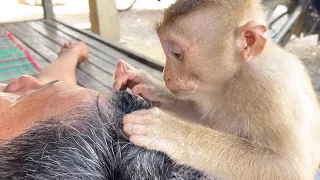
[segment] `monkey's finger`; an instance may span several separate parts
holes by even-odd
[[[137,114],[144,117],[145,118],[149,117],[153,117],[154,114],[156,114],[160,113],[160,109],[155,107],[154,107],[150,109],[145,109],[137,111],[135,111],[128,115]],[[154,119],[150,118],[150,122],[151,121]]]
[[[128,70],[126,71],[116,79],[113,87],[114,89],[119,90],[121,87],[126,86],[127,86],[128,81],[130,80],[134,80],[136,82],[142,82],[142,78],[138,77],[137,76],[137,72],[135,71]]]
[[[135,145],[137,146],[146,148],[150,150],[155,150],[157,149],[153,149],[149,143],[148,138],[144,135],[133,135],[129,137],[130,142],[131,142]]]
[[[124,116],[123,120],[123,124],[134,124],[147,125],[151,124],[150,118],[147,116],[144,117],[140,115],[138,111],[134,112],[125,116]]]
[[[146,116],[151,115],[152,115],[152,111],[149,110],[151,109],[142,109],[144,110],[139,110],[129,113],[131,114],[125,115],[128,116],[142,116],[142,118],[146,118]]]
[[[141,78],[137,76],[135,78],[131,80],[132,79],[128,79],[125,83],[122,83],[122,85],[120,89],[121,90],[126,90],[127,88],[131,89],[137,85],[138,84],[142,82],[143,81],[142,78]]]
[[[142,125],[133,124],[129,123],[130,124],[124,124],[123,128],[124,134],[128,137],[129,137],[133,135],[146,135],[148,133],[147,128],[146,126]]]
[[[117,61],[120,62],[123,66],[125,70],[136,70],[136,68],[135,68],[125,61],[120,59]]]
[[[115,81],[118,77],[119,76],[124,72],[124,68],[123,63],[120,62],[122,61],[118,61],[116,67],[116,69],[114,73],[114,79]]]
[[[132,88],[143,82],[143,79],[141,77],[137,75],[133,80],[129,80],[127,83],[127,87],[131,89],[134,89]]]
[[[135,68],[131,66],[126,62],[120,59],[119,59],[116,66],[116,70],[114,74],[114,79],[115,79],[123,73],[125,72],[123,71],[130,70],[136,70]]]
[[[138,84],[140,85],[137,85],[132,88],[132,92],[137,95],[146,94],[151,94],[153,92],[154,88],[150,87],[147,87],[149,86],[142,84]]]

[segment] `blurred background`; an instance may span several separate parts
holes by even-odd
[[[160,18],[164,9],[174,2],[176,0],[161,0],[160,2],[156,0],[116,0],[118,9],[126,9],[126,11],[119,11],[120,35],[120,39],[117,43],[147,56],[160,63],[165,62],[165,57],[158,39],[153,27],[154,26],[154,22]],[[31,20],[43,18],[43,10],[41,6],[41,0],[0,0],[0,23]],[[57,19],[68,24],[84,30],[90,31],[89,7],[88,0],[53,0],[54,6],[54,12]],[[291,51],[296,54],[308,63],[312,63],[314,67],[318,67],[317,71],[320,71],[320,66],[316,66],[320,58],[320,49],[317,43],[317,35],[312,35],[301,38],[297,38],[293,37],[285,47],[286,49]],[[273,13],[276,16],[287,10],[285,6],[278,6]],[[280,26],[282,22],[286,21],[284,16],[284,19],[279,21],[274,25],[275,27]],[[127,5],[133,3],[132,7]]]
[[[137,0],[128,11],[119,12],[120,34],[121,37],[118,43],[128,48],[150,57],[156,61],[161,63],[164,62],[165,58],[156,34],[153,28],[154,24],[154,21],[160,18],[164,9],[174,2],[174,0],[161,0],[161,2],[154,0]],[[41,4],[41,0],[0,0],[0,23],[23,21],[43,18],[43,10]],[[89,5],[87,0],[53,0],[54,6],[54,12],[57,19],[68,24],[84,30],[90,31]],[[127,7],[129,0],[118,0],[117,5],[119,9]]]

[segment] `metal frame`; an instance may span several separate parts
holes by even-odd
[[[302,6],[299,5],[293,12],[294,13],[290,14],[289,18],[285,25],[282,27],[278,33],[274,38],[274,40],[277,44],[280,43],[281,39],[286,36],[288,32],[293,26],[297,21],[297,20],[303,12],[303,10]]]

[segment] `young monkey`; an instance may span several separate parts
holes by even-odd
[[[165,152],[177,162],[229,180],[313,180],[320,161],[320,121],[319,106],[309,77],[302,63],[294,56],[274,44],[268,35],[263,8],[258,0],[179,0],[166,10],[163,19],[157,26],[157,31],[167,58],[163,74],[164,84],[141,70],[137,70],[123,61],[119,61],[115,73],[115,80],[114,89],[123,89],[130,88],[134,94],[138,94],[152,102],[156,102],[158,106],[151,109],[134,112],[124,118],[124,131],[133,143],[146,148]]]

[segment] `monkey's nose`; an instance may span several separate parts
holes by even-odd
[[[171,78],[169,77],[164,77],[164,81],[167,82],[171,80]]]
[[[163,80],[166,82],[170,81],[172,79],[172,75],[169,73],[164,73],[163,76]]]

